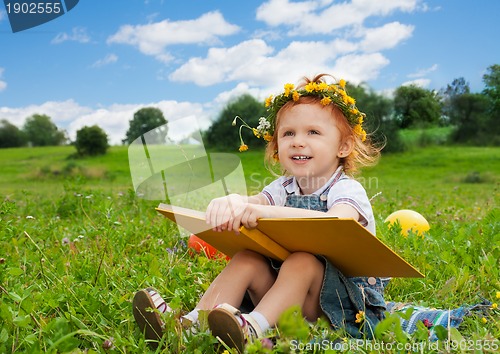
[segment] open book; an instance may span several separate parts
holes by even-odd
[[[424,277],[421,273],[395,253],[366,229],[353,219],[332,217],[312,218],[299,218],[259,219],[257,229],[247,229],[242,226],[238,235],[232,231],[216,232],[205,222],[205,213],[193,210],[165,204],[160,204],[156,210],[188,231],[194,233],[206,242],[230,257],[239,251],[249,249],[274,259],[284,261],[292,252],[301,251],[324,256],[346,276],[401,277]]]

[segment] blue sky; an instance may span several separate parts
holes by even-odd
[[[35,113],[46,114],[73,138],[77,130],[86,125],[97,124],[107,132],[112,144],[119,143],[124,136],[134,112],[147,105],[161,108],[167,120],[172,121],[194,115],[205,129],[230,99],[243,93],[249,93],[260,99],[279,91],[285,82],[295,83],[303,76],[326,72],[355,83],[364,82],[377,91],[388,95],[402,84],[415,83],[430,89],[442,89],[455,78],[464,77],[476,93],[483,89],[482,76],[489,65],[500,64],[500,49],[498,45],[500,1],[492,0],[465,1],[461,0],[347,0],[343,1],[323,0],[210,1],[206,0],[81,0],[73,10],[50,22],[22,32],[12,33],[4,6],[0,3],[0,117],[21,127],[27,117]]]

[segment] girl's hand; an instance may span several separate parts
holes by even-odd
[[[238,232],[241,225],[245,226],[247,228],[253,228],[257,226],[257,220],[262,217],[265,217],[265,208],[261,205],[249,203],[248,198],[236,194],[232,194],[225,197],[217,198],[211,201],[206,212],[206,222],[211,225],[214,231],[223,231],[225,230]]]

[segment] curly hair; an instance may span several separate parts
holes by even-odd
[[[317,96],[304,96],[295,101],[291,100],[285,104],[278,112],[276,116],[273,136],[266,146],[265,157],[266,164],[269,170],[277,176],[288,173],[282,169],[279,163],[278,156],[278,139],[277,132],[282,116],[293,107],[300,104],[318,104],[324,109],[330,109],[332,118],[340,132],[342,141],[350,139],[354,142],[354,146],[353,150],[348,156],[340,158],[339,163],[342,165],[345,172],[350,175],[355,175],[360,167],[375,165],[378,161],[383,146],[377,146],[372,143],[369,134],[364,140],[356,132],[342,112],[336,105],[331,104],[326,106],[321,104],[321,97]],[[302,88],[311,82],[322,83],[328,77],[334,78],[327,74],[320,74],[311,79],[304,77],[297,87]],[[277,168],[279,168],[279,172],[276,172]]]

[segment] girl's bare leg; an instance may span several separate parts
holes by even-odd
[[[239,307],[246,292],[248,290],[253,303],[256,304],[260,302],[262,298],[269,290],[276,280],[276,271],[272,269],[267,258],[253,251],[243,251],[236,254],[222,271],[211,284],[196,307],[203,310],[211,310],[217,305],[223,303],[227,303],[235,307]]]
[[[282,265],[276,280],[258,303],[255,310],[259,312],[265,316],[271,326],[274,326],[283,312],[294,305],[299,305],[302,309],[303,314],[305,318],[311,321],[315,321],[323,315],[320,305],[320,295],[323,279],[325,269],[324,264],[313,255],[305,252],[297,252],[290,255]]]

